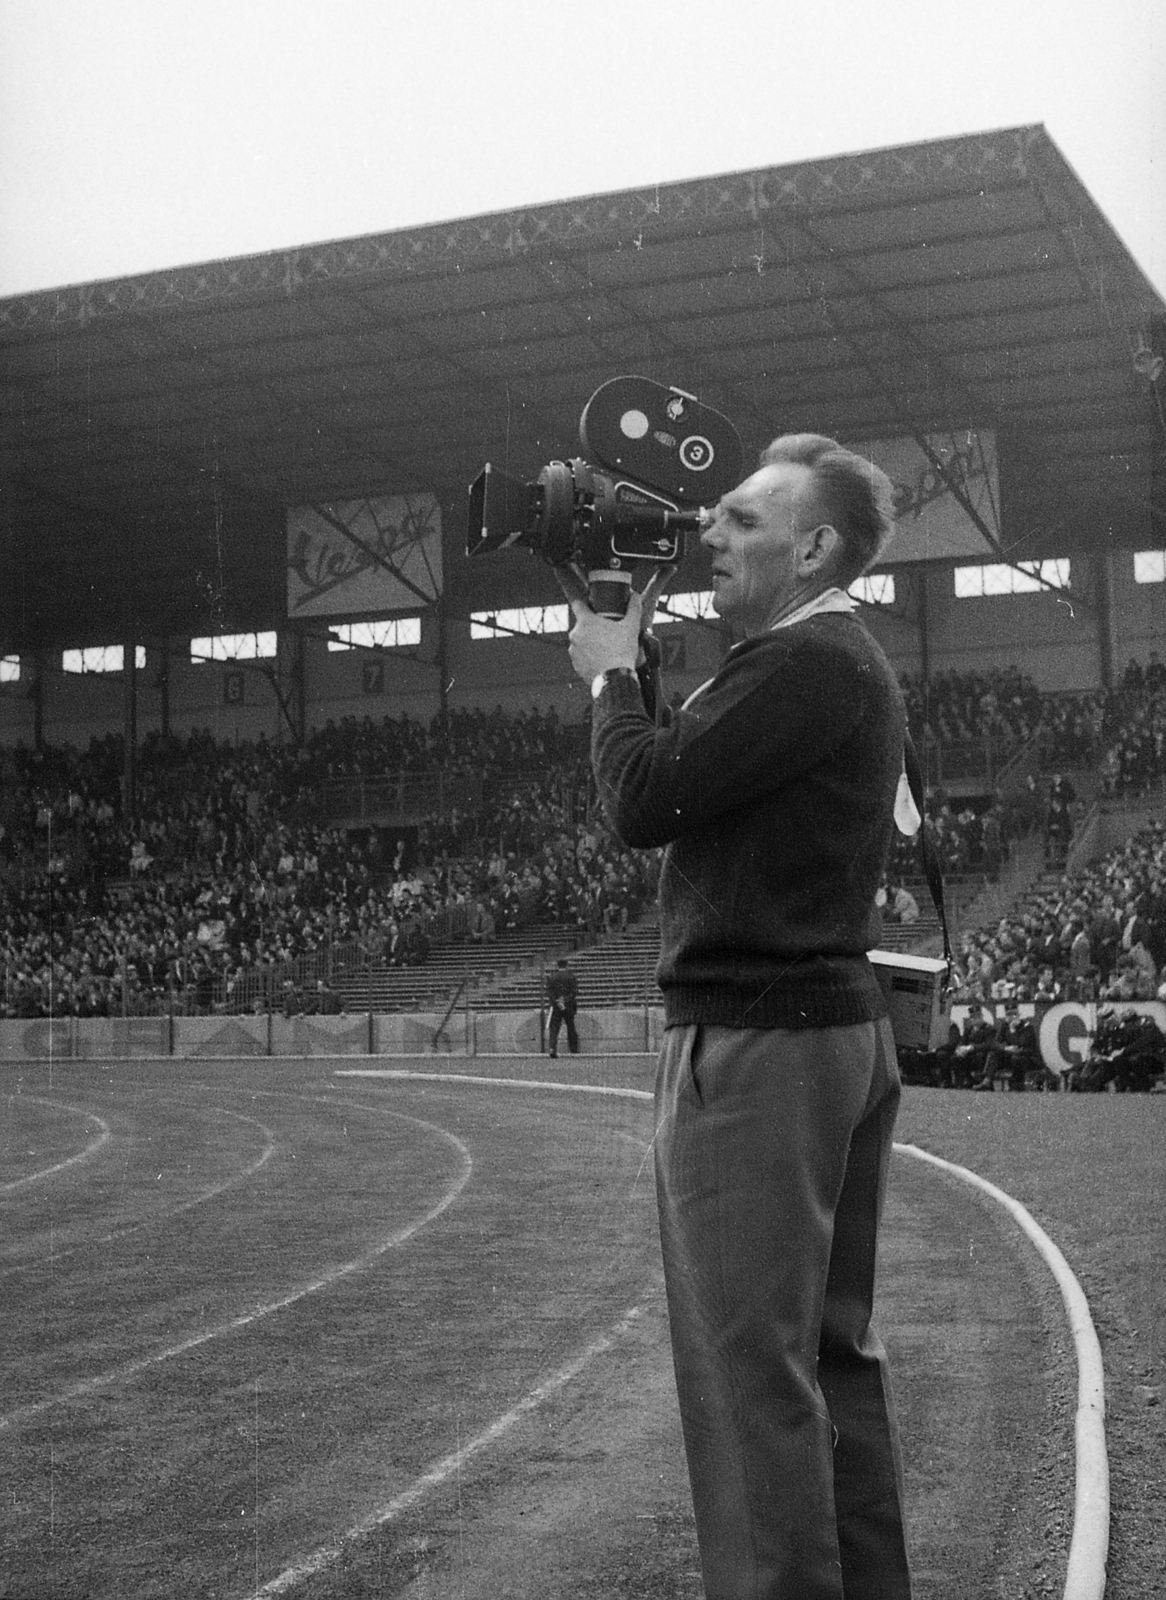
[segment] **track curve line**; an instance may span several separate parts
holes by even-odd
[[[634,1306],[583,1349],[470,1440],[428,1467],[409,1487],[346,1531],[339,1539],[316,1549],[252,1592],[248,1600],[268,1600],[291,1589],[340,1560],[347,1546],[393,1521],[431,1491],[459,1472],[464,1464],[509,1431],[517,1423],[576,1378],[593,1359],[611,1349],[641,1318],[650,1303],[650,1296]]]
[[[913,1145],[896,1143],[895,1151],[933,1165],[979,1189],[1007,1210],[1032,1242],[1058,1284],[1065,1306],[1076,1352],[1078,1372],[1077,1408],[1075,1422],[1076,1458],[1075,1508],[1063,1600],[1102,1600],[1105,1591],[1109,1536],[1109,1474],[1105,1432],[1104,1370],[1100,1346],[1085,1293],[1059,1248],[1019,1201],[978,1174]]]
[[[473,1172],[473,1161],[467,1146],[448,1130],[426,1120],[377,1107],[359,1107],[371,1111],[377,1111],[431,1131],[454,1146],[460,1156],[459,1169],[447,1185],[439,1200],[423,1215],[397,1229],[356,1258],[335,1265],[282,1296],[179,1342],[108,1372],[72,1385],[55,1395],[0,1416],[0,1432],[55,1407],[132,1378],[165,1361],[183,1355],[219,1337],[235,1333],[363,1269],[390,1250],[401,1245],[443,1213],[459,1196]]]
[[[35,1096],[19,1096],[26,1102],[64,1111],[83,1118],[99,1127],[100,1132],[85,1148],[66,1159],[24,1177],[0,1184],[0,1193],[11,1192],[44,1179],[90,1158],[109,1141],[111,1134],[110,1126],[100,1117],[83,1109]]]
[[[83,1250],[110,1243],[147,1227],[154,1227],[210,1201],[245,1182],[265,1165],[275,1153],[277,1146],[273,1131],[258,1119],[221,1107],[208,1108],[216,1114],[250,1124],[259,1129],[264,1139],[264,1147],[257,1158],[222,1182],[200,1191],[190,1199],[170,1208],[160,1210],[136,1222],[121,1225],[100,1236],[54,1251],[49,1260],[55,1264]],[[43,1259],[11,1263],[0,1270],[0,1282],[9,1277],[41,1268],[46,1264]]]

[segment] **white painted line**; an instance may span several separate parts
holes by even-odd
[[[335,1077],[349,1077],[479,1084],[490,1086],[548,1089],[574,1093],[637,1099],[651,1102],[654,1098],[652,1092],[619,1086],[600,1086],[544,1080],[493,1077],[479,1074],[457,1073],[439,1073],[402,1069],[339,1069],[334,1072]]]
[[[358,1257],[335,1266],[277,1299],[162,1350],[72,1386],[51,1397],[0,1416],[0,1431],[52,1408],[126,1380],[162,1362],[184,1354],[212,1340],[240,1330],[303,1299],[364,1268],[391,1249],[402,1244],[446,1210],[458,1196],[470,1178],[474,1166],[468,1148],[451,1132],[425,1120],[393,1112],[387,1114],[438,1134],[456,1147],[461,1157],[461,1167],[438,1201],[423,1216],[396,1230]],[[381,1107],[363,1107],[359,1109],[383,1111]]]
[[[255,1160],[220,1183],[201,1191],[190,1199],[171,1208],[153,1212],[138,1221],[117,1226],[105,1234],[94,1238],[86,1238],[63,1249],[53,1249],[49,1255],[8,1264],[0,1272],[0,1281],[9,1276],[36,1270],[47,1265],[52,1267],[78,1252],[111,1242],[146,1227],[156,1226],[217,1197],[228,1189],[238,1186],[256,1173],[271,1159],[277,1149],[274,1132],[257,1119],[220,1107],[211,1107],[212,1112],[252,1125],[260,1130],[265,1140],[264,1148]]]
[[[347,1546],[397,1518],[432,1490],[460,1471],[464,1464],[509,1431],[514,1425],[574,1379],[594,1358],[610,1349],[643,1314],[649,1302],[644,1301],[628,1310],[615,1324],[462,1447],[432,1464],[403,1492],[350,1528],[339,1540],[318,1548],[254,1591],[249,1600],[264,1600],[281,1594],[336,1562]]]
[[[1068,1560],[1063,1600],[1103,1600],[1109,1540],[1109,1476],[1105,1434],[1104,1371],[1100,1346],[1084,1292],[1060,1250],[1021,1203],[974,1172],[911,1145],[895,1143],[894,1150],[936,1166],[977,1187],[1009,1211],[1034,1244],[1060,1287],[1075,1345],[1078,1370],[1076,1425],[1076,1478],[1074,1523]]]
[[[101,1117],[79,1108],[34,1096],[20,1096],[20,1098],[35,1104],[71,1113],[97,1125],[101,1131],[85,1148],[64,1160],[19,1179],[0,1184],[0,1193],[7,1193],[41,1180],[88,1159],[108,1141],[111,1135],[110,1127]]]

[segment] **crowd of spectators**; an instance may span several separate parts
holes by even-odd
[[[1166,779],[1166,666],[1153,651],[1147,666],[1132,660],[1123,676],[1120,715],[1116,717],[1100,763],[1103,795],[1115,797],[1141,793]]]
[[[1052,890],[1037,887],[1019,907],[992,927],[964,934],[958,956],[958,1000],[991,1004],[1019,1000],[1147,1000],[1166,996],[1166,826],[1158,820],[1083,870],[1061,878]]]
[[[595,817],[589,789],[586,726],[562,722],[553,710],[510,713],[453,711],[428,723],[407,716],[330,722],[302,743],[223,743],[204,730],[179,739],[148,735],[137,753],[134,812],[123,805],[124,753],[119,735],[94,740],[85,752],[61,746],[0,752],[0,927],[7,1015],[130,1013],[180,1003],[202,1009],[238,998],[247,976],[315,953],[354,947],[392,965],[419,964],[451,929],[484,945],[524,919],[564,923],[594,935],[617,930],[648,907],[655,892],[656,857],[623,849]],[[1132,661],[1114,692],[1044,697],[1016,668],[903,680],[915,742],[966,745],[989,739],[1002,755],[1037,738],[1045,772],[1012,791],[957,801],[938,789],[927,798],[931,831],[944,875],[997,874],[1019,837],[1043,824],[1050,862],[1062,861],[1081,806],[1061,768],[1091,764],[1114,795],[1166,774],[1166,668],[1153,653],[1146,667]],[[1029,902],[997,928],[968,934],[961,954],[964,995],[989,1000],[1091,992],[1097,996],[1158,993],[1165,959],[1162,841],[1153,839]],[[434,772],[482,779],[479,803],[410,829],[338,829],[319,818],[319,798],[329,783]],[[897,839],[881,897],[885,918],[909,923],[919,917],[917,841]]]
[[[1014,666],[986,671],[949,671],[931,675],[927,680],[907,674],[901,678],[909,724],[918,745],[930,740],[945,746],[966,745],[989,738],[1005,748],[1023,745],[1039,728],[1044,711],[1044,700],[1033,679]]]
[[[994,878],[1008,857],[1013,844],[1032,825],[994,794],[960,802],[938,791],[926,800],[926,813],[939,867],[945,878],[976,873]],[[905,880],[918,880],[922,873],[920,850],[916,837],[895,833],[885,875],[890,886],[901,886]]]
[[[1111,800],[1141,793],[1166,778],[1166,665],[1153,650],[1146,664],[1131,658],[1114,689],[1047,697],[1039,731],[1044,770],[1088,767],[1100,773],[1100,795]]]
[[[4,963],[3,1006],[7,1016],[134,1014],[175,1004],[199,1010],[239,1000],[247,974],[277,969],[314,952],[359,948],[363,955],[400,965],[424,962],[434,934],[453,929],[484,943],[522,919],[563,921],[599,933],[638,915],[654,894],[653,861],[627,852],[586,818],[586,734],[549,713],[453,713],[446,726],[404,718],[331,724],[298,748],[261,741],[238,745],[217,742],[205,731],[180,739],[147,738],[138,754],[135,812],[122,805],[124,754],[119,737],[94,740],[86,752],[54,747],[3,752],[5,809],[0,814],[0,942]],[[388,760],[401,760],[405,770],[471,771],[484,779],[482,806],[411,829],[343,830],[306,819],[323,781],[383,773]]]

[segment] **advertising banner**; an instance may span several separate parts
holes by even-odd
[[[264,1056],[269,1053],[268,1016],[241,1015],[237,1016],[203,1016],[176,1018],[174,1026],[174,1054],[181,1057],[230,1057]]]
[[[373,1052],[377,1055],[451,1054],[463,1056],[467,1054],[467,1029],[465,1011],[459,1008],[446,1017],[439,1013],[373,1014]]]
[[[647,1012],[642,1008],[606,1008],[594,1011],[581,1010],[576,1019],[581,1054],[631,1054],[657,1051],[662,1033],[662,1007],[653,1007]],[[476,1012],[473,1017],[473,1049],[475,1054],[536,1054],[546,1047],[544,1039],[540,1044],[540,1017],[538,1012]],[[564,1060],[569,1054],[565,1031],[561,1031],[558,1040],[559,1057]]]
[[[1036,1005],[1032,1002],[1022,1002],[1015,1006],[1014,1015],[1034,1020],[1038,1045],[1044,1065],[1059,1076],[1083,1065],[1090,1056],[1100,1013],[1105,1011],[1117,1016],[1133,1013],[1149,1017],[1162,1033],[1166,1035],[1166,1002],[1154,1001],[1063,1002]],[[951,1020],[964,1030],[969,1020],[992,1022],[1009,1012],[1004,1004],[974,1005],[957,1004],[951,1008]]]
[[[1043,1061],[1050,1070],[1060,1075],[1082,1065],[1090,1055],[1101,1009],[1118,1016],[1132,1012],[1150,1018],[1162,1033],[1166,1033],[1166,1003],[1159,1001],[1142,1002],[1105,1002],[1102,1007],[1092,1002],[1060,1002],[1041,1012],[1038,1027],[1038,1041]]]
[[[432,602],[442,590],[441,514],[436,498],[428,492],[325,503],[290,509],[287,514],[287,606],[289,618],[345,616],[416,609]]]
[[[76,1047],[76,1018],[63,1018],[13,1019],[0,1022],[0,1060],[47,1060],[70,1059],[79,1053]]]
[[[947,558],[979,562],[998,561],[999,556],[976,522],[978,517],[996,541],[1001,539],[995,431],[987,428],[926,435],[927,451],[910,436],[848,445],[855,453],[869,458],[891,478],[895,492],[896,532],[879,566]]]

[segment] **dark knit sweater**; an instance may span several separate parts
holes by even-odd
[[[820,1027],[868,1021],[886,1012],[881,990],[865,954],[877,941],[876,895],[890,840],[895,795],[903,763],[905,716],[899,685],[882,651],[853,614],[826,612],[737,645],[708,686],[660,729],[646,716],[635,679],[621,674],[610,679],[594,705],[592,755],[601,796],[615,832],[631,847],[667,846],[661,881],[662,950],[658,971],[667,1022],[747,1027]]]

